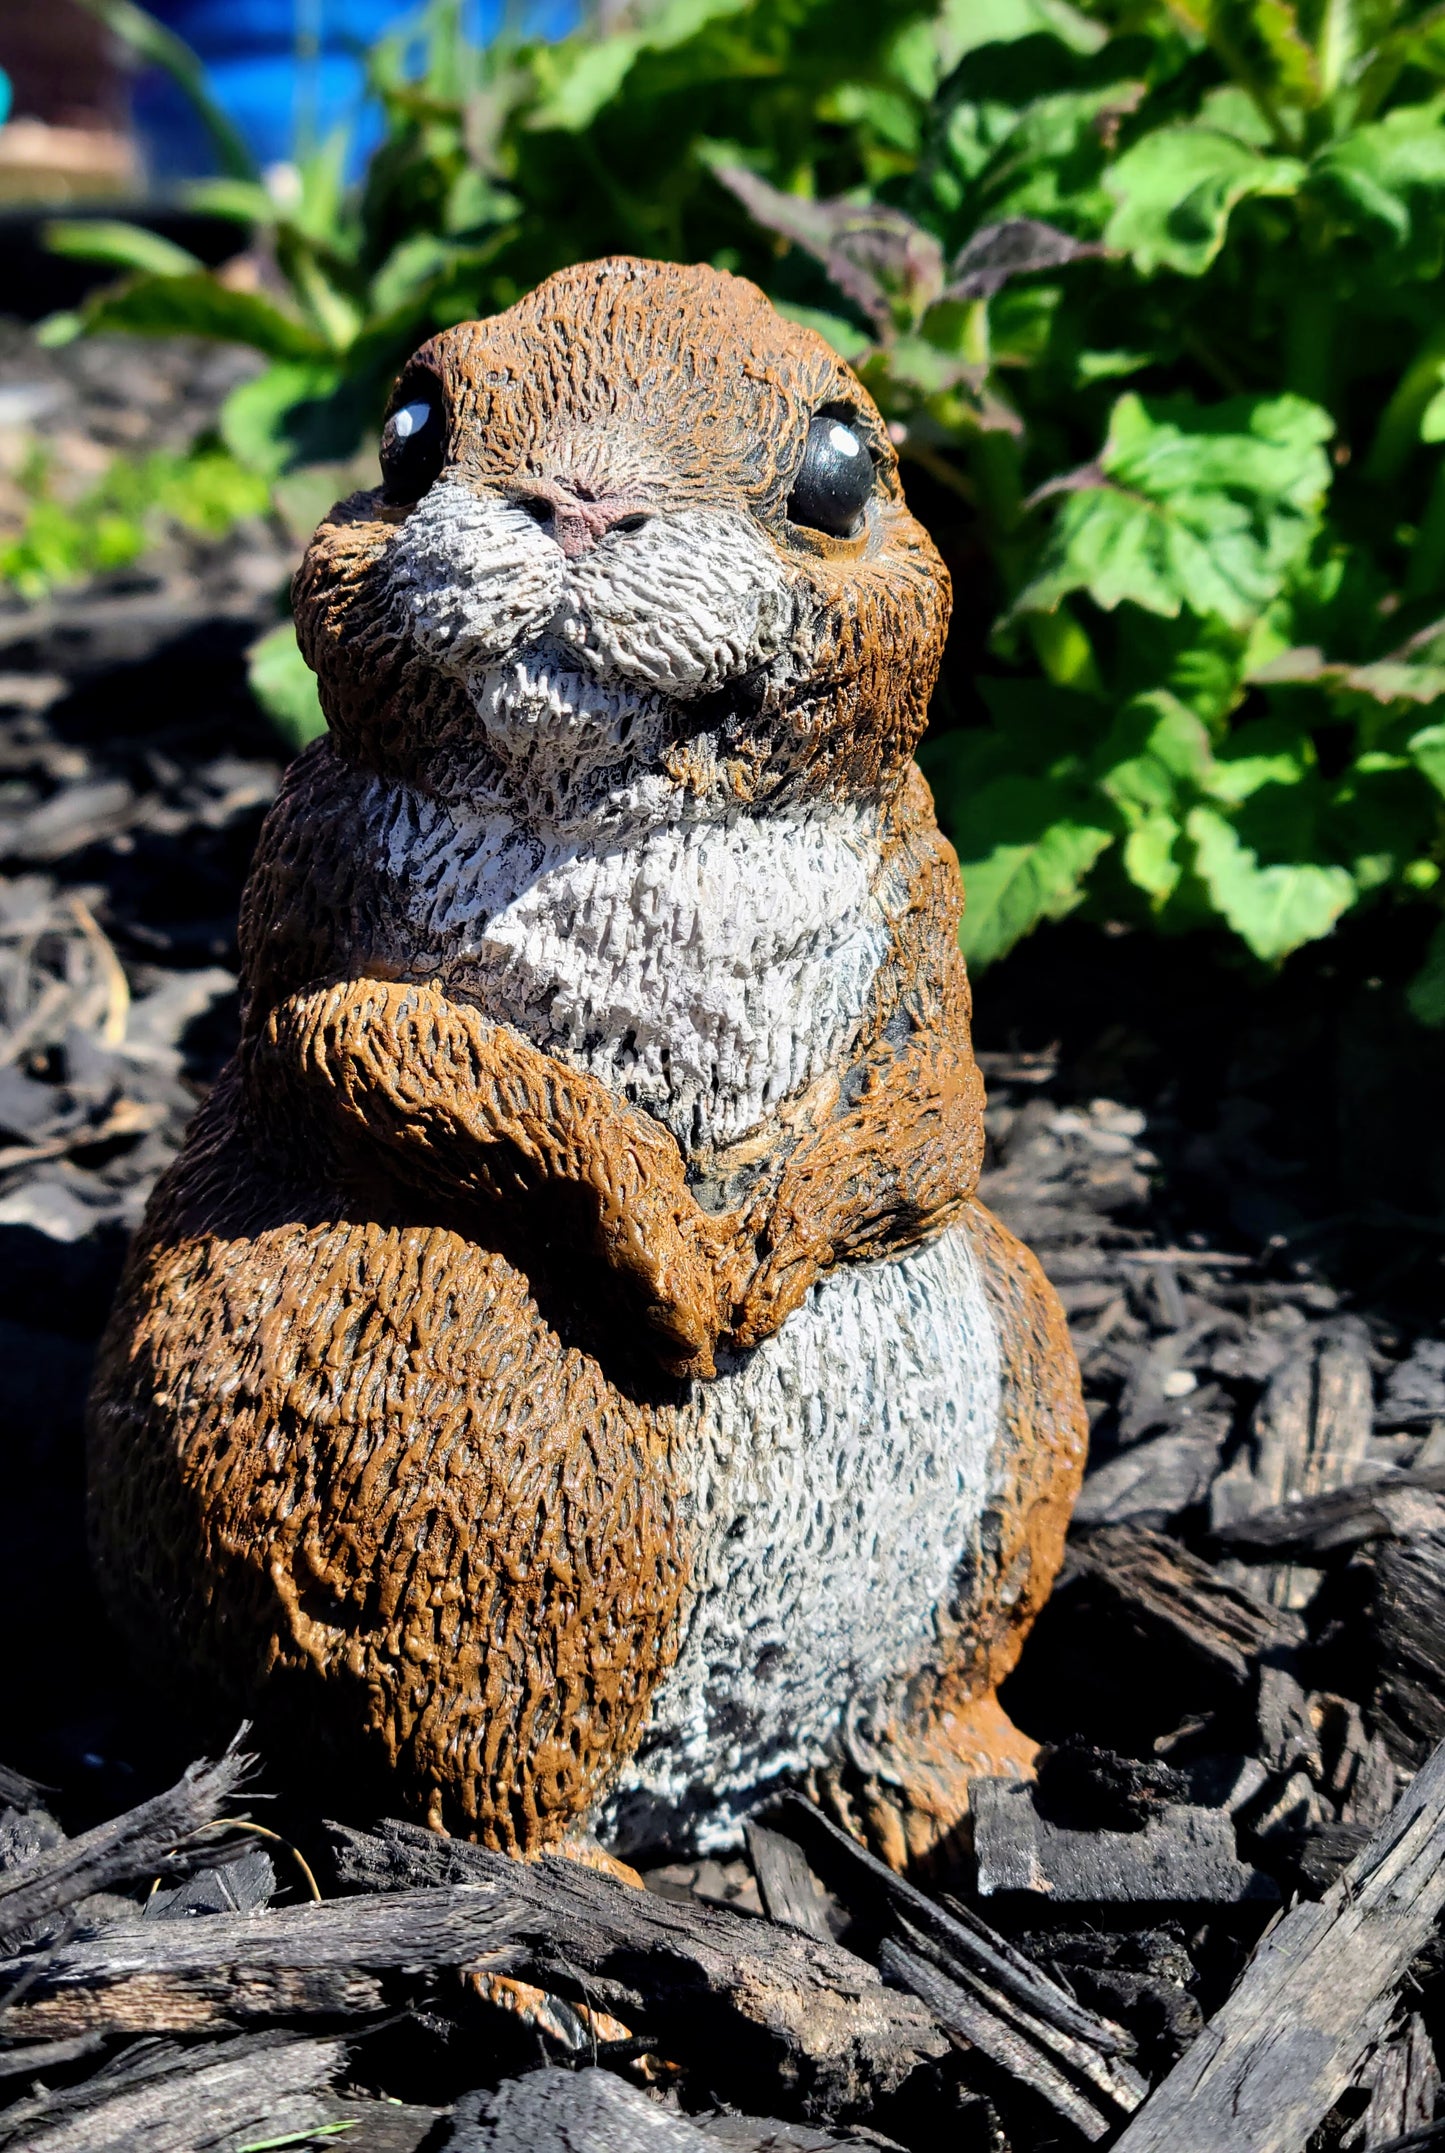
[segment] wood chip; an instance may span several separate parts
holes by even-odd
[[[1440,1746],[1376,1835],[1319,1904],[1300,1904],[1264,1938],[1231,1997],[1117,2140],[1117,2153],[1297,2153],[1355,2077],[1370,2050],[1387,2039],[1399,1983],[1445,1907],[1445,1749]]]
[[[1252,1681],[1256,1660],[1271,1647],[1293,1647],[1303,1642],[1305,1631],[1297,1615],[1271,1608],[1220,1579],[1210,1566],[1164,1536],[1134,1525],[1118,1525],[1089,1534],[1070,1550],[1070,1574],[1086,1579],[1095,1591],[1103,1591],[1133,1623],[1165,1640],[1241,1689]]]
[[[13,1941],[45,1919],[88,1896],[150,1873],[184,1838],[215,1819],[245,1781],[252,1763],[233,1746],[219,1762],[193,1764],[175,1787],[119,1817],[0,1873],[0,1943]]]
[[[831,1941],[821,1889],[797,1843],[754,1821],[747,1826],[747,1845],[762,1901],[770,1919],[796,1928],[825,1942]]]
[[[1392,1755],[1402,1764],[1414,1767],[1445,1734],[1445,1501],[1438,1500],[1438,1529],[1403,1540],[1384,1540],[1376,1555],[1372,1629],[1377,1668],[1373,1713],[1380,1732]]]
[[[232,2148],[246,2140],[278,2140],[328,2122],[338,2110],[324,2092],[346,2063],[343,2041],[270,2034],[188,2049],[144,2044],[117,2065],[77,2086],[20,2103],[0,2114],[0,2147],[14,2147],[17,2153],[120,2153],[120,2148],[144,2148],[146,2153],[206,2153],[209,2148]]]
[[[862,2109],[902,2086],[919,2066],[935,2063],[948,2051],[948,2040],[921,2002],[884,1985],[873,1966],[834,1943],[724,1909],[680,1904],[553,1856],[526,1865],[409,1825],[389,1822],[374,1836],[334,1826],[337,1871],[343,1883],[389,1896],[338,1904],[379,1919],[393,1953],[413,1914],[451,1903],[472,1944],[456,1965],[480,1960],[555,1993],[600,2007],[655,2038],[667,2055],[693,2066],[709,2084],[724,2062],[730,2087],[752,2083],[760,2105],[782,2085],[804,2115],[822,2119]],[[333,1919],[338,1902],[300,1912]],[[257,1929],[294,1918],[284,1913],[267,1916]]]
[[[1038,1813],[1032,1787],[1016,1780],[997,1778],[970,1782],[979,1896],[1037,1894],[1059,1903],[1225,1906],[1253,1900],[1276,1900],[1280,1894],[1272,1880],[1238,1861],[1232,1819],[1227,1811],[1171,1803],[1162,1805],[1138,1831],[1076,1830],[1054,1824]]]
[[[1217,1530],[1249,1514],[1344,1487],[1363,1473],[1373,1422],[1373,1389],[1367,1338],[1357,1319],[1343,1319],[1323,1330],[1307,1347],[1289,1356],[1271,1376],[1254,1415],[1250,1443],[1236,1462],[1216,1479],[1211,1494],[1211,1522]],[[1261,1585],[1274,1606],[1297,1609],[1308,1604],[1319,1581],[1316,1572],[1287,1562],[1272,1567]]]

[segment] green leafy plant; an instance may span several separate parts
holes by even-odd
[[[718,136],[771,140],[770,165],[780,177],[856,182],[896,162],[865,117],[840,125],[830,110],[852,81],[886,83],[912,28],[932,47],[947,33],[928,21],[926,0],[643,0],[607,29],[596,19],[554,44],[506,29],[484,50],[465,37],[461,0],[432,0],[369,54],[370,81],[383,116],[383,138],[360,187],[346,186],[347,145],[340,134],[304,158],[281,193],[236,170],[191,189],[192,206],[235,221],[246,260],[215,273],[174,243],[122,222],[60,222],[50,228],[50,245],[127,272],[77,312],[53,318],[43,332],[53,343],[96,330],[199,334],[251,346],[268,363],[227,400],[221,432],[235,454],[269,477],[351,456],[373,433],[393,377],[416,344],[437,328],[501,307],[565,262],[611,251],[713,257],[766,275],[776,250],[713,180],[701,152]],[[87,0],[120,30],[138,10],[114,0]],[[915,102],[911,139],[920,140],[926,94]],[[194,76],[172,59],[173,72],[193,91]]]
[[[19,532],[0,543],[0,583],[28,600],[133,563],[169,525],[203,537],[220,538],[244,517],[264,513],[271,503],[266,485],[221,447],[203,445],[186,454],[159,452],[143,458],[116,457],[99,481],[80,498],[67,502],[56,495],[52,470],[43,455],[33,456],[20,481],[29,502]]]
[[[909,176],[885,189],[888,265],[869,300],[848,253],[867,213],[861,199],[788,205],[738,173],[725,174],[764,224],[814,257],[852,307],[851,349],[932,495],[965,604],[965,640],[951,651],[950,703],[924,755],[970,891],[964,946],[985,963],[1042,920],[1073,910],[1172,930],[1223,925],[1260,961],[1277,962],[1361,906],[1438,905],[1445,848],[1445,731],[1431,713],[1445,688],[1445,336],[1445,39],[1436,14],[1399,4],[1178,3],[1093,9],[967,52],[934,101],[926,145]],[[1445,1024],[1445,927],[1410,996],[1422,1020]]]
[[[955,574],[956,622],[925,760],[969,883],[965,946],[982,963],[1066,911],[1172,933],[1210,926],[1268,965],[1369,907],[1382,923],[1442,913],[1445,817],[1445,32],[1439,8],[1407,0],[957,0],[941,14],[898,0],[645,0],[552,46],[507,33],[485,54],[467,49],[455,7],[433,0],[419,40],[393,39],[375,58],[387,135],[362,189],[347,193],[337,144],[311,161],[284,207],[249,180],[215,182],[207,197],[251,232],[256,289],[109,233],[124,280],[85,309],[84,326],[200,330],[254,344],[268,365],[227,407],[230,448],[281,484],[367,441],[392,372],[422,333],[503,304],[559,263],[619,249],[718,262],[749,274],[856,363],[891,423],[911,489]],[[1445,919],[1411,993],[1421,1020],[1445,1024]]]

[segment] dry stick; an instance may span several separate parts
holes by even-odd
[[[1117,2153],[1296,2153],[1349,2085],[1370,2048],[1385,2038],[1395,2008],[1395,1990],[1445,1907],[1445,1748],[1438,1747],[1386,1822],[1321,1902],[1298,1906],[1268,1934],[1229,2000],[1134,2117],[1114,2147]]]
[[[797,1838],[846,1904],[886,1912],[880,1963],[886,1975],[920,1996],[950,2031],[978,2049],[1019,2084],[1032,2090],[1090,2139],[1100,2138],[1140,2104],[1146,2084],[1122,2057],[1132,2044],[1122,2030],[1085,2008],[966,1908],[940,1905],[885,1867],[802,1797],[789,1793],[766,1812],[779,1831]]]
[[[998,1999],[981,1997],[948,1978],[926,1959],[889,1937],[879,1949],[882,1971],[925,2001],[941,2022],[965,2044],[976,2049],[1017,2085],[1028,2087],[1046,2101],[1092,2144],[1108,2134],[1113,2119],[1038,2052],[1025,2033],[1021,2035],[990,2004]]]
[[[1120,2057],[1133,2052],[1134,2042],[1122,2029],[1084,2006],[971,1911],[952,1899],[941,1905],[887,1867],[801,1795],[789,1793],[780,1797],[767,1813],[779,1829],[799,1838],[815,1869],[822,1871],[831,1852],[838,1877],[848,1876],[851,1892],[839,1881],[839,1894],[851,1905],[862,1891],[893,1920],[908,1921],[944,1957],[938,1962],[957,1979],[976,1974],[989,1982],[1023,2012],[1067,2035],[1075,2036],[1099,2057]]]
[[[865,2108],[902,2084],[919,2065],[941,2062],[952,2045],[922,2002],[885,1986],[874,1968],[841,1948],[750,1917],[677,1905],[560,1858],[525,1864],[422,1833],[411,1847],[398,1836],[378,1857],[424,1886],[249,1915],[120,1927],[41,1955],[30,1991],[1,2024],[13,2040],[65,2039],[91,2032],[212,2032],[286,2018],[371,2016],[387,2007],[383,1977],[419,1976],[450,1967],[513,1974],[576,1995],[653,2032],[679,2060],[713,2069],[722,2055],[792,2094],[807,2112]],[[348,1832],[342,1840],[356,1870],[368,1870],[378,1843]],[[15,1961],[0,1967],[0,1985],[20,1971]],[[439,1871],[474,1881],[430,1881]]]
[[[80,2085],[39,2094],[0,2113],[0,2146],[14,2153],[116,2153],[116,2148],[144,2148],[146,2153],[196,2153],[196,2148],[251,2142],[290,2143],[290,2132],[310,2134],[335,2105],[325,2096],[347,2061],[347,2044],[340,2038],[304,2039],[284,2034],[242,2038],[200,2047],[134,2051]]]
[[[0,1876],[0,1942],[20,1936],[41,1920],[91,1894],[145,1874],[176,1847],[177,1843],[211,1821],[244,1781],[252,1764],[233,1744],[221,1760],[191,1765],[175,1787],[113,1820],[45,1852]]]

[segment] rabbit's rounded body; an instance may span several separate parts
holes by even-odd
[[[245,1042],[147,1217],[111,1328],[93,1414],[93,1511],[101,1575],[143,1649],[367,1770],[432,1819],[522,1851],[595,1829],[617,1847],[725,1845],[766,1786],[802,1777],[897,1861],[923,1849],[962,1812],[969,1770],[1012,1767],[1027,1753],[991,1700],[1056,1566],[1083,1453],[1078,1384],[1060,1314],[1035,1265],[975,1201],[982,1105],[956,943],[957,875],[908,752],[921,726],[946,614],[946,578],[902,500],[874,420],[878,495],[856,535],[797,529],[799,431],[819,409],[864,435],[867,399],[823,346],[717,273],[614,262],[566,273],[498,322],[447,333],[403,377],[448,415],[448,459],[413,503],[364,494],[333,513],[298,580],[298,616],[333,732],[295,764],[263,836],[244,915]]]

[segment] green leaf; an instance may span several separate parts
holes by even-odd
[[[1156,909],[1163,907],[1174,894],[1182,879],[1184,866],[1179,849],[1182,828],[1174,815],[1161,808],[1139,813],[1133,820],[1124,841],[1120,856],[1128,879],[1149,898]]]
[[[52,222],[44,227],[43,236],[48,250],[56,254],[164,276],[183,275],[195,271],[204,273],[202,263],[190,251],[143,227],[118,220],[96,219]]]
[[[222,406],[219,426],[223,440],[240,462],[274,480],[302,460],[318,460],[320,453],[307,421],[340,393],[346,380],[343,370],[334,364],[280,362],[232,391]]]
[[[1431,1029],[1445,1028],[1445,921],[1436,928],[1429,944],[1424,964],[1406,990],[1407,1003],[1417,1020]]]
[[[1343,867],[1304,861],[1263,864],[1230,820],[1216,808],[1200,805],[1189,811],[1185,827],[1194,849],[1194,869],[1208,891],[1215,908],[1258,958],[1272,962],[1329,933],[1342,913],[1354,902],[1357,894],[1352,876]]]
[[[1121,856],[1126,876],[1158,906],[1170,899],[1182,878],[1183,864],[1179,852],[1183,806],[1206,782],[1213,761],[1208,733],[1198,717],[1169,693],[1158,691],[1138,696],[1122,710],[1091,761],[1101,791],[1118,809],[1127,830]]]
[[[60,349],[75,341],[86,332],[86,323],[81,314],[74,310],[58,310],[40,321],[33,332],[38,346],[47,349]]]
[[[1079,902],[1085,877],[1115,834],[1083,810],[1076,789],[1051,779],[1011,775],[998,778],[978,795],[969,818],[969,831],[956,833],[967,900],[959,938],[967,959],[981,967],[1000,957],[1044,918],[1060,918]]]
[[[820,309],[779,300],[774,303],[783,317],[815,331],[848,363],[856,365],[874,349],[873,340],[855,324],[836,314]]]
[[[1083,589],[1106,611],[1126,601],[1167,618],[1187,610],[1237,629],[1247,627],[1279,592],[1312,543],[1331,471],[1322,447],[1334,428],[1323,409],[1299,397],[1241,397],[1207,408],[1182,398],[1159,402],[1128,394],[1115,405],[1101,462],[1058,484],[1065,497],[1033,576],[1015,601],[1014,612],[1051,611],[1072,591]]]
[[[339,2141],[345,2134],[358,2127],[358,2122],[351,2120],[341,2120],[316,2125],[261,2140],[250,2141],[238,2148],[238,2153],[282,2153],[282,2149],[301,2149],[322,2140],[329,2144]]]
[[[87,300],[82,314],[88,332],[120,330],[149,335],[190,335],[247,345],[274,359],[324,358],[328,347],[312,330],[261,295],[232,289],[207,272],[178,275],[140,275]]]
[[[1105,232],[1105,243],[1129,254],[1144,275],[1164,268],[1199,277],[1211,266],[1223,245],[1230,215],[1240,202],[1251,196],[1286,196],[1297,190],[1306,169],[1297,159],[1265,154],[1232,135],[1205,126],[1179,125],[1147,133],[1113,165],[1104,183],[1117,206]]]
[[[1280,107],[1311,108],[1319,104],[1322,88],[1316,56],[1302,32],[1292,0],[1174,0],[1174,13],[1206,39],[1239,85],[1246,89],[1274,132],[1283,131]]]
[[[287,621],[260,637],[247,651],[248,679],[253,695],[280,735],[297,750],[326,731],[326,721],[320,705],[315,678],[300,651],[292,622]]]
[[[269,491],[263,479],[222,450],[206,449],[176,459],[171,469],[158,469],[155,480],[155,507],[193,533],[220,539],[242,519],[264,515],[269,507]]]
[[[1148,50],[1140,39],[1112,39],[1095,55],[1070,51],[1058,35],[1048,34],[995,42],[969,54],[943,90],[923,182],[941,211],[966,214],[966,229],[1014,217],[1036,217],[1090,240],[1100,234],[1112,207],[1101,186],[1110,135],[1141,94]]]
[[[1138,697],[1121,712],[1091,762],[1102,791],[1129,815],[1174,807],[1182,789],[1198,791],[1207,784],[1213,761],[1208,735],[1199,718],[1168,694],[1160,692]]]
[[[588,127],[620,91],[637,58],[645,51],[664,52],[680,47],[714,21],[740,12],[748,0],[663,0],[643,27],[598,39],[579,33],[537,56],[537,70],[545,92],[525,122],[530,129],[578,133]]]
[[[1410,757],[1440,795],[1445,796],[1445,724],[1435,724],[1416,732],[1408,743]]]
[[[624,33],[595,44],[577,40],[560,50],[548,94],[532,112],[529,123],[535,130],[583,131],[616,95],[643,46],[643,39],[635,33]]]
[[[235,178],[212,178],[192,181],[185,186],[183,198],[187,207],[201,214],[216,216],[245,225],[264,228],[275,224],[280,213],[280,204],[263,183]]]
[[[1237,727],[1213,755],[1204,783],[1212,798],[1230,805],[1242,806],[1267,789],[1299,787],[1313,770],[1315,761],[1312,740],[1302,726],[1286,717],[1270,716]]]
[[[1405,106],[1375,123],[1357,127],[1321,151],[1312,162],[1306,191],[1398,274],[1435,278],[1445,265],[1445,99],[1426,104]]]

